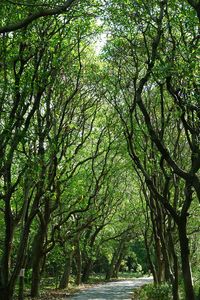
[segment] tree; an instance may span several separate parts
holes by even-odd
[[[64,139],[68,138],[72,133],[66,123],[70,122],[70,116],[67,121],[64,115],[68,112],[73,114],[73,108],[69,104],[78,92],[81,69],[80,53],[81,49],[81,35],[80,22],[75,24],[73,34],[67,38],[72,43],[66,45],[67,37],[65,30],[65,22],[55,23],[49,29],[49,21],[37,24],[37,29],[32,27],[29,32],[25,31],[10,36],[4,35],[1,41],[4,52],[4,61],[2,73],[4,80],[2,87],[1,112],[2,122],[1,143],[1,173],[2,179],[1,184],[3,191],[1,197],[4,202],[2,207],[5,223],[4,246],[1,264],[1,292],[5,299],[12,298],[17,277],[21,268],[25,265],[26,248],[33,220],[38,217],[43,227],[40,236],[41,246],[49,221],[50,215],[56,208],[59,201],[59,187],[56,175],[58,165],[65,151]],[[21,226],[22,230],[21,239],[18,246],[17,260],[15,266],[11,268],[10,262],[12,253],[12,245],[17,226]],[[66,64],[73,64],[66,78],[63,72],[63,66],[57,63],[58,57],[66,59]],[[4,100],[7,94],[12,107]],[[61,83],[58,88],[54,88],[58,81],[61,77]],[[63,94],[63,87],[67,83],[67,88]],[[78,148],[84,143],[84,136]],[[84,132],[84,120],[81,124]],[[63,152],[58,148],[62,144]],[[56,109],[52,114],[51,109]],[[62,109],[61,115],[58,109]],[[57,101],[62,99],[62,103]]]
[[[27,2],[4,0],[1,7],[0,34],[1,59],[0,68],[0,218],[0,296],[6,300],[11,300],[16,292],[17,278],[24,268],[30,275],[31,293],[33,297],[39,294],[40,280],[47,274],[61,278],[60,288],[65,288],[71,278],[71,270],[77,284],[87,282],[92,271],[103,271],[108,278],[117,277],[124,263],[131,269],[131,259],[138,263],[140,254],[133,249],[144,239],[142,248],[146,254],[142,256],[142,265],[150,268],[156,285],[166,281],[172,285],[173,299],[179,299],[180,259],[186,299],[194,300],[193,277],[190,265],[195,274],[199,259],[197,251],[199,226],[198,209],[200,194],[199,170],[200,166],[199,131],[200,124],[198,72],[199,30],[199,1],[188,0],[183,2],[167,1],[112,1],[108,2],[86,1],[31,1]],[[95,51],[95,41],[99,32],[108,38],[100,56]],[[23,285],[21,285],[19,297],[23,297]]]
[[[108,79],[107,99],[113,105],[121,120],[128,146],[128,151],[136,166],[143,175],[150,191],[164,207],[173,218],[178,227],[182,261],[182,272],[185,284],[186,299],[194,299],[194,295],[189,260],[189,249],[186,226],[188,213],[191,203],[196,198],[192,196],[192,186],[195,190],[199,199],[199,179],[197,175],[199,168],[196,158],[199,162],[199,148],[196,143],[199,132],[196,126],[198,104],[190,89],[190,79],[194,83],[196,78],[188,76],[184,68],[185,60],[179,57],[179,51],[183,51],[189,60],[189,49],[183,41],[178,43],[176,39],[175,26],[168,14],[173,12],[175,8],[166,2],[147,4],[137,3],[137,8],[123,5],[122,12],[126,6],[128,18],[124,18],[124,14],[118,15],[113,15],[114,8],[122,6],[117,1],[110,9],[111,13],[109,21],[113,29],[113,37],[105,50],[105,57],[109,64]],[[138,137],[136,125],[139,119],[142,128],[143,140],[148,136],[155,147],[154,151],[158,151],[158,155],[165,180],[170,182],[175,173],[181,186],[184,181],[185,189],[184,200],[181,205],[181,213],[175,210],[166,197],[165,190],[156,185],[154,179],[144,163],[138,151],[138,145],[136,141]],[[184,130],[177,130],[173,135],[177,143],[189,144],[190,147],[186,146],[187,156],[192,157],[191,161],[183,162],[180,155],[177,151],[176,144],[170,143],[167,137],[168,127],[168,119],[164,117],[169,106],[174,119]],[[190,40],[196,40],[197,33],[196,21],[190,24],[191,31]],[[180,82],[184,76],[184,91],[180,87],[183,83],[179,85],[180,91],[170,85],[172,81]],[[186,98],[192,98],[196,108],[187,110]],[[195,13],[187,6],[187,14],[183,16],[187,19]],[[176,13],[185,9],[185,5],[176,4]],[[154,108],[154,100],[158,94],[158,110]],[[170,59],[165,49],[173,49]],[[185,32],[183,26],[180,31],[184,40]],[[197,66],[193,65],[192,68],[195,72]],[[121,55],[126,51],[128,55]],[[195,45],[190,46],[196,50]],[[144,20],[141,25],[141,17]],[[173,59],[177,54],[177,60]],[[173,70],[171,64],[173,60]]]

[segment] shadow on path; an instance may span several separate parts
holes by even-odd
[[[67,299],[74,300],[91,300],[89,299],[98,300],[104,300],[108,299],[117,300],[117,299],[124,300],[129,300],[131,299],[131,295],[134,287],[139,287],[143,285],[152,281],[152,278],[139,278],[137,279],[122,281],[111,282],[103,284],[100,284],[96,286],[86,289],[82,291],[77,294],[75,294],[69,298]]]

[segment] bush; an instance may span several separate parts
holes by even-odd
[[[160,300],[160,299],[164,300],[168,300],[172,299],[171,296],[171,286],[166,283],[156,286],[152,284],[149,284],[143,287],[139,290],[135,296],[138,298],[136,299],[145,300]],[[135,299],[134,297],[133,299]]]
[[[163,285],[155,286],[147,286],[148,290],[147,291],[147,295],[148,299],[157,300],[155,299],[169,300],[171,297],[171,287],[167,284],[161,284]]]

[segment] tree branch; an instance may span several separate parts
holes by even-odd
[[[26,18],[25,19],[13,24],[5,25],[7,26],[0,27],[0,33],[6,33],[16,31],[23,28],[27,26],[32,22],[42,17],[48,16],[52,16],[61,14],[67,12],[70,8],[76,1],[77,0],[68,0],[64,2],[64,4],[58,7],[51,9],[41,9],[41,10],[30,15]]]
[[[196,0],[187,0],[187,1],[190,5],[190,6],[194,7],[193,8],[196,12],[197,16],[200,22],[200,1],[198,0],[194,1]]]

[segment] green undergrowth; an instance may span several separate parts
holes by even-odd
[[[147,284],[133,291],[133,300],[169,300],[173,299],[172,296],[172,292],[171,287],[169,284],[165,283],[158,285],[157,286],[152,283],[153,284]],[[184,290],[182,282],[181,281],[179,288],[179,299],[181,300],[185,300]],[[195,286],[195,296],[196,294],[195,300],[200,300],[200,288],[199,286]]]
[[[140,288],[135,290],[132,299],[137,300],[170,300],[172,299],[171,294],[171,286],[166,283],[156,286],[153,284],[147,284]]]

